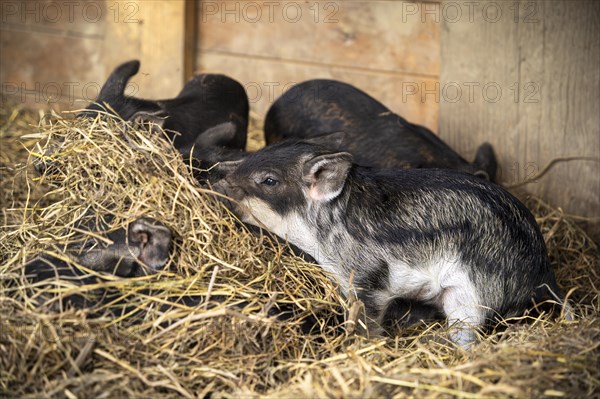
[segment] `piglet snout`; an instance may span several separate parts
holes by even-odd
[[[172,233],[168,228],[156,220],[148,218],[139,218],[130,224],[128,233],[129,245],[137,248],[138,258],[142,263],[155,270],[163,268],[168,261],[170,246],[172,238]]]

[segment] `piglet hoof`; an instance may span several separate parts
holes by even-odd
[[[128,238],[129,246],[137,247],[138,261],[147,267],[153,270],[160,270],[165,266],[168,260],[172,236],[171,231],[161,223],[151,218],[139,218],[130,224],[128,230]]]
[[[451,327],[449,333],[449,340],[457,347],[463,350],[470,350],[479,340],[476,330],[470,326],[459,326],[455,325]]]

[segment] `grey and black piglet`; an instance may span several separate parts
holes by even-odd
[[[451,327],[451,340],[465,347],[475,340],[477,330],[495,319],[520,315],[532,306],[532,301],[554,299],[562,303],[563,297],[555,280],[543,238],[534,218],[525,206],[499,186],[465,173],[448,170],[416,169],[379,169],[356,166],[350,153],[330,151],[316,143],[312,141],[286,142],[270,146],[240,161],[223,163],[220,170],[225,176],[214,188],[230,198],[229,205],[242,221],[262,226],[311,255],[337,281],[345,296],[354,293],[364,302],[369,333],[380,333],[387,322],[385,315],[394,313],[393,307],[404,301],[436,309],[446,317]]]

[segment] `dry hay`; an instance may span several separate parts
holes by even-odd
[[[214,195],[195,184],[179,156],[164,141],[124,127],[117,122],[80,121],[46,118],[38,128],[26,125],[36,118],[13,109],[2,109],[2,198],[0,328],[0,395],[31,397],[204,397],[211,392],[212,397],[430,397],[434,398],[541,397],[598,397],[600,374],[597,367],[600,343],[598,254],[596,245],[561,212],[533,199],[528,202],[543,230],[560,284],[573,300],[578,318],[574,322],[557,321],[551,316],[525,317],[500,326],[469,352],[444,343],[445,327],[439,325],[419,326],[402,332],[399,337],[366,339],[352,334],[352,322],[335,329],[335,314],[348,314],[348,307],[319,267],[303,261],[267,235],[250,234],[214,200]],[[107,277],[103,286],[114,290],[116,300],[89,310],[65,310],[53,313],[34,304],[42,291],[50,298],[76,292],[91,295],[99,285],[79,287],[68,282],[32,286],[22,275],[26,260],[41,252],[60,254],[68,243],[84,233],[73,234],[77,219],[112,213],[111,227],[123,226],[140,215],[156,217],[177,235],[175,249],[166,270],[157,274],[132,278]],[[65,140],[57,152],[60,176],[38,178],[27,165],[23,143],[31,149],[32,140],[19,140],[20,135],[39,132],[45,137]],[[183,295],[210,296],[210,303],[197,306],[176,305],[160,308],[168,299]],[[267,311],[292,306],[298,310],[286,320],[277,319]],[[306,334],[301,327],[311,316],[319,320],[315,331]],[[124,303],[130,305],[120,317],[110,312]]]

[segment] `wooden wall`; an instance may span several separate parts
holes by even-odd
[[[197,4],[198,20],[196,70],[200,72],[222,71],[239,80],[246,86],[254,111],[262,116],[276,97],[295,83],[314,78],[331,78],[350,82],[375,96],[394,110],[437,131],[439,104],[434,102],[424,104],[418,96],[409,94],[424,85],[433,90],[439,78],[440,64],[440,24],[435,22],[403,21],[404,3],[389,1],[334,1],[279,1],[275,2],[201,1]]]
[[[563,0],[555,1],[479,2],[470,16],[465,2],[462,17],[454,23],[443,19],[441,86],[447,93],[440,104],[440,136],[464,155],[473,154],[477,143],[488,141],[493,144],[499,156],[503,182],[509,185],[519,183],[541,171],[552,160],[559,157],[580,156],[594,158],[558,164],[538,181],[525,186],[526,190],[539,196],[570,213],[594,218],[596,224],[600,219],[600,67],[600,2]],[[462,97],[457,97],[456,87],[462,88]],[[469,86],[474,94],[469,96]]]
[[[160,98],[176,95],[184,82],[185,4],[184,0],[158,1],[129,0],[125,1],[85,1],[65,2],[37,1],[0,1],[0,67],[1,101],[15,101],[39,108],[75,109],[84,107],[89,101],[94,99],[110,71],[117,65],[127,60],[138,59],[142,61],[141,73],[133,79],[128,92],[140,96]]]

